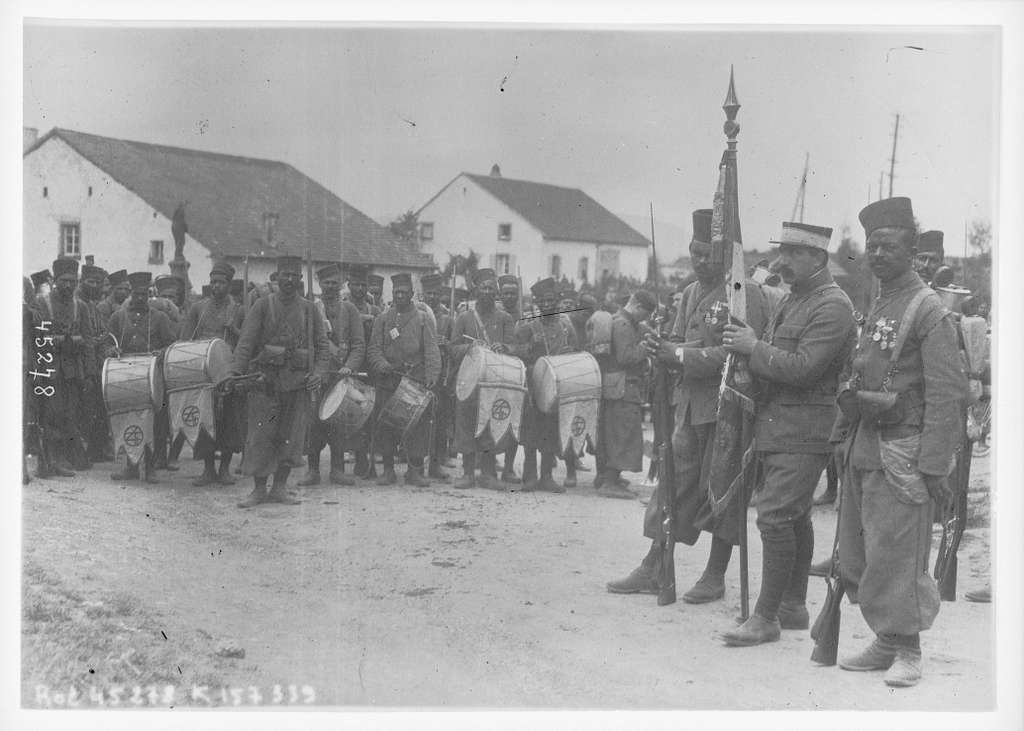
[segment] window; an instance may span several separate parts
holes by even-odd
[[[148,264],[160,264],[164,263],[164,255],[163,248],[164,242],[161,240],[150,240],[150,246]]]
[[[511,274],[511,256],[508,254],[497,254],[495,257],[495,270],[498,275]]]
[[[562,274],[561,265],[561,257],[558,255],[552,255],[551,260],[551,277],[556,279],[560,278]]]
[[[434,237],[434,224],[431,222],[424,222],[420,224],[420,239],[424,241],[432,241]]]
[[[588,257],[581,257],[578,262],[578,271],[577,278],[584,282],[588,282],[588,274],[589,262]]]
[[[503,223],[498,225],[498,240],[505,241],[511,241],[511,224]]]
[[[80,258],[81,252],[80,224],[76,222],[74,223],[61,223],[60,228],[60,251],[59,256],[64,257]]]

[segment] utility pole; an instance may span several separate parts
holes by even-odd
[[[893,137],[893,141],[892,152],[890,160],[889,185],[889,197],[893,197],[893,185],[895,160],[899,130],[900,114],[896,115],[895,127]]]
[[[797,195],[791,215],[790,220],[803,223],[804,214],[805,194],[809,162],[809,153],[805,153],[805,164]],[[796,217],[799,210],[799,218]]]
[[[880,171],[880,179],[878,191],[878,200],[882,200],[883,190],[884,172]]]

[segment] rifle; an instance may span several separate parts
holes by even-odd
[[[827,666],[833,666],[837,662],[840,626],[841,622],[841,605],[846,588],[838,574],[838,542],[841,523],[842,497],[840,497],[835,536],[828,575],[825,577],[826,587],[826,599],[809,633],[815,644],[811,656],[811,661]],[[848,458],[846,468],[849,469]]]
[[[942,601],[956,601],[957,572],[958,566],[957,553],[966,527],[968,504],[968,487],[973,447],[973,442],[965,439],[953,475],[955,479],[954,495],[950,505],[945,507],[943,517],[943,530],[933,575],[938,583],[939,594]]]
[[[319,315],[315,303],[313,288],[313,277],[312,254],[311,249],[307,249],[306,259],[307,283],[307,296],[312,306],[313,314],[306,319],[308,362],[308,374],[313,375],[316,359],[315,327],[314,318]],[[314,414],[316,412],[319,395],[317,391],[312,391],[311,396]]]

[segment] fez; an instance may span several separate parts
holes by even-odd
[[[937,230],[931,230],[919,234],[917,246],[918,253],[927,252],[933,252],[938,254],[940,258],[944,258],[944,232]]]
[[[859,219],[865,231],[865,235],[869,235],[876,229],[886,227],[902,228],[916,231],[916,226],[910,198],[904,197],[895,197],[873,202],[860,211]]]
[[[226,262],[222,261],[218,261],[212,266],[210,274],[211,280],[214,275],[224,276],[230,282],[233,278],[236,270]]]
[[[561,299],[570,299],[574,301],[578,300],[578,293],[571,287],[569,287],[560,291],[559,295]]]
[[[157,277],[154,283],[158,291],[162,292],[172,288],[176,290],[184,291],[185,287],[184,281],[178,277],[173,275],[162,275]]]
[[[152,274],[146,270],[141,272],[135,272],[128,275],[129,282],[133,291],[142,289],[143,290],[148,289],[152,281]]]
[[[548,277],[537,282],[531,286],[531,292],[534,297],[539,297],[545,294],[557,294],[557,287],[554,279]]]
[[[341,278],[341,269],[340,264],[332,263],[316,271],[317,280],[322,280],[327,278],[336,277]]]
[[[81,267],[80,274],[81,279],[85,279],[92,278],[102,280],[104,279],[104,271],[99,267],[87,264]]]
[[[579,296],[578,304],[588,310],[595,311],[598,307],[598,301],[592,294],[584,293]]]
[[[391,277],[392,284],[393,288],[403,287],[411,289],[412,287],[412,278],[410,273],[397,273]],[[383,278],[381,278],[381,283],[383,283]]]
[[[55,279],[68,274],[77,277],[79,268],[78,260],[69,258],[59,258],[54,261],[52,265],[52,272]]]
[[[498,281],[499,286],[502,287],[508,285],[515,285],[518,289],[518,281],[516,277],[512,275],[507,274],[499,276]]]
[[[31,275],[30,279],[35,288],[37,288],[42,284],[51,280],[51,275],[49,270],[41,270]]]
[[[494,270],[489,268],[482,269],[478,269],[474,275],[474,284],[478,286],[487,281],[496,281],[496,274]]]
[[[694,211],[692,215],[693,229],[693,235],[691,243],[696,242],[710,245],[712,236],[711,229],[713,211],[710,209],[699,209]]]
[[[127,270],[123,269],[111,273],[108,277],[109,284],[114,287],[128,281],[128,275]]]
[[[769,243],[775,245],[788,245],[799,246],[827,251],[833,230],[829,228],[794,222],[783,222],[782,227],[782,234],[779,240],[770,240]]]
[[[278,256],[276,261],[278,274],[283,273],[293,273],[301,276],[302,272],[303,260],[301,257],[288,255]]]
[[[442,275],[438,274],[430,274],[420,277],[421,290],[425,292],[432,291],[438,291],[442,285],[443,279]]]

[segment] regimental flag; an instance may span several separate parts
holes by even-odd
[[[109,414],[110,423],[114,442],[113,446],[115,457],[123,447],[130,464],[135,465],[140,463],[144,455],[144,451],[147,446],[152,448],[154,431],[154,414],[151,406],[140,410],[115,413]]]
[[[595,444],[597,440],[597,432],[600,398],[575,399],[559,400],[558,407],[560,440],[559,445],[563,454],[567,454],[570,449],[578,456],[582,456],[588,439]]]
[[[172,440],[180,431],[184,434],[190,446],[194,447],[201,429],[205,430],[211,439],[216,439],[213,387],[210,384],[168,392],[168,407],[170,419]]]
[[[476,437],[480,437],[485,429],[489,429],[494,444],[499,444],[506,434],[511,433],[513,439],[518,442],[520,438],[520,432],[526,389],[522,387],[513,385],[479,384],[478,389],[478,408]]]

